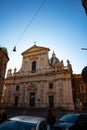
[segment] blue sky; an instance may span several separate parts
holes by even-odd
[[[22,63],[22,57],[21,53],[29,48],[34,45],[34,42],[36,42],[36,45],[50,48],[49,57],[50,58],[54,50],[56,56],[60,61],[62,60],[64,61],[64,65],[66,65],[67,58],[68,59],[69,59],[71,64],[72,64],[73,73],[80,74],[85,66],[87,66],[87,51],[81,50],[82,47],[87,48],[87,17],[81,3],[81,0],[0,0],[0,46],[2,47],[6,47],[8,51],[8,54],[10,59],[7,65],[7,70],[11,68],[13,69],[16,67],[18,71],[21,67]],[[17,49],[16,53],[12,51],[15,45]],[[36,16],[35,14],[40,7],[39,11]],[[44,1],[44,3],[42,7],[41,4],[43,1]]]

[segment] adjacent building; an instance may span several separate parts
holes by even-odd
[[[0,47],[0,105],[1,103],[1,99],[3,87],[5,75],[7,63],[9,59],[8,56],[7,49],[3,47]]]
[[[21,69],[17,72],[16,68],[14,69],[14,73],[12,73],[12,69],[8,70],[7,77],[6,77],[4,86],[2,98],[3,100],[3,104],[7,106],[27,107],[42,108],[46,108],[50,107],[59,108],[61,107],[65,109],[72,110],[74,109],[73,97],[72,88],[72,67],[69,60],[65,61],[67,62],[67,65],[65,67],[62,59],[61,61],[55,56],[57,55],[53,52],[52,56],[49,60],[49,53],[50,49],[48,48],[35,45],[34,45],[22,53],[22,62]]]
[[[87,0],[81,0],[83,8],[84,8],[86,15],[87,13]]]
[[[84,80],[83,82],[82,75],[80,74],[73,74],[72,77],[72,83],[73,97],[74,104],[76,109],[79,109],[77,108],[82,109],[87,108],[87,84]]]

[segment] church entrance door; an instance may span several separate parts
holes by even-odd
[[[54,107],[54,96],[49,96],[49,107]]]
[[[35,92],[31,92],[30,95],[30,106],[34,107],[35,105]]]

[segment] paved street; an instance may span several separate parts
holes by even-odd
[[[45,116],[47,113],[48,109],[40,109],[42,108],[37,109],[31,108],[20,108],[13,107],[9,108],[3,108],[6,110],[8,118],[14,116],[27,114],[26,115],[36,116],[40,116],[45,117]],[[77,112],[84,112],[82,111],[69,111],[54,109],[52,109],[54,114],[55,114],[56,118],[57,116],[58,118],[67,113],[73,113],[71,112],[77,113],[75,112],[79,113]]]

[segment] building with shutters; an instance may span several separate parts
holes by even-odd
[[[0,105],[1,103],[1,99],[3,87],[5,76],[6,69],[7,63],[9,59],[8,56],[7,49],[3,47],[0,47]]]
[[[80,110],[85,109],[87,110],[87,84],[84,80],[83,82],[82,75],[80,74],[73,74],[72,77],[72,87],[73,97],[74,105],[76,109],[82,109]]]

